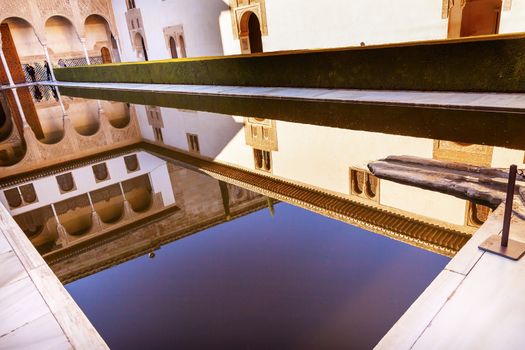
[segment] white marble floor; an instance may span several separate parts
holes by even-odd
[[[482,251],[478,247],[488,236],[501,233],[503,204],[498,209],[453,259],[376,346],[377,350],[394,349],[525,349],[525,333],[523,329],[525,325],[525,257],[518,261],[510,260],[494,254]],[[525,222],[514,216],[509,238],[525,242]]]
[[[50,349],[107,349],[106,344],[76,304],[4,207],[0,203],[0,349],[33,349],[37,350]]]

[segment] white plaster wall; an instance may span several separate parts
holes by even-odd
[[[499,33],[525,32],[525,0],[513,0],[511,9],[508,11],[503,11],[501,17],[500,24],[500,28]]]
[[[396,208],[404,211],[459,225],[465,225],[466,201],[452,196],[425,190],[388,181],[381,180],[380,185],[380,203],[383,205]]]
[[[152,141],[154,141],[155,140],[153,131],[152,127],[148,124],[147,114],[145,106],[141,105],[134,105],[131,107],[135,109],[137,119],[139,126],[141,132],[142,138]]]
[[[448,21],[441,18],[442,1],[399,0],[394,3],[390,0],[360,1],[336,0],[325,2],[310,0],[266,0],[266,14],[268,30],[268,35],[262,37],[264,51],[272,51],[296,49],[306,49],[357,46],[362,42],[369,44],[376,44],[447,38]],[[221,18],[221,29],[225,54],[234,54],[239,53],[239,41],[233,39],[230,16],[229,12],[224,12]]]
[[[221,0],[188,0],[166,1],[135,0],[136,6],[141,11],[143,26],[145,32],[148,55],[149,60],[154,60],[172,58],[163,35],[163,28],[176,25],[183,25],[187,57],[206,56],[217,56],[223,53],[220,34],[219,21],[219,14],[229,7]],[[114,0],[113,8],[120,36],[120,41],[123,52],[122,61],[137,61],[136,55],[133,51],[125,16],[127,9],[124,0]]]
[[[175,198],[166,163],[165,163],[151,171],[150,175],[150,179],[154,193],[161,193],[164,205],[167,206],[175,203]]]
[[[498,168],[508,168],[511,164],[515,164],[521,169],[525,168],[524,160],[525,154],[524,150],[518,150],[508,149],[500,147],[494,147],[491,167]]]

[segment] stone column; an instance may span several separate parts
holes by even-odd
[[[51,59],[50,58],[47,46],[48,45],[44,43],[42,44],[46,58],[46,60],[50,70],[53,82],[57,82],[54,74],[54,70]],[[53,88],[55,89],[61,109],[64,118],[68,117],[67,116],[67,115],[58,87],[54,86]]]
[[[51,204],[52,209],[57,225],[57,230],[59,237],[59,239],[63,245],[63,246],[67,246],[69,242],[69,237],[67,232],[63,225],[62,226],[60,222],[58,216],[56,212],[55,205]]]

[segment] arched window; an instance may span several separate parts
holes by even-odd
[[[489,207],[479,204],[471,202],[468,202],[468,225],[477,227],[482,225],[488,218],[490,214],[491,210]]]
[[[367,197],[371,198],[375,198],[377,194],[378,184],[378,179],[374,175],[367,173],[366,176],[366,193]]]
[[[170,37],[169,42],[170,51],[172,59],[173,58],[178,58],[176,44],[175,39],[172,37]]]
[[[254,156],[255,166],[257,169],[261,169],[263,166],[263,158],[262,151],[260,150],[254,149]]]
[[[128,171],[128,172],[132,172],[137,170],[139,169],[139,165],[137,157],[135,154],[132,155],[124,157],[125,164]]]
[[[92,165],[92,170],[97,181],[99,182],[107,179],[109,174],[107,168],[106,163],[101,163],[93,166]]]
[[[351,173],[351,184],[352,192],[359,195],[363,193],[364,187],[364,182],[365,178],[364,176],[364,172],[357,170],[353,170],[352,168]]]
[[[186,54],[185,41],[182,35],[179,35],[178,40],[179,38],[179,45],[180,53],[180,57],[184,58],[188,56]]]
[[[63,192],[67,192],[71,191],[76,188],[75,187],[74,179],[73,178],[72,173],[65,173],[67,174],[63,174],[56,177],[57,182],[61,191]]]
[[[7,200],[8,204],[11,208],[16,208],[22,205],[22,198],[18,189],[19,188],[14,188],[12,189],[6,190],[5,189],[4,194]]]
[[[108,63],[112,63],[112,60],[110,50],[106,47],[102,47],[101,50],[102,61],[104,64]]]
[[[33,184],[28,184],[20,187],[20,191],[22,195],[22,197],[25,203],[34,203],[37,199],[36,193]]]

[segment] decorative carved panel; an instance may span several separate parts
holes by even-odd
[[[434,159],[468,164],[482,166],[490,166],[492,161],[493,147],[491,146],[471,144],[464,144],[450,141],[436,140],[434,142],[433,157]]]

